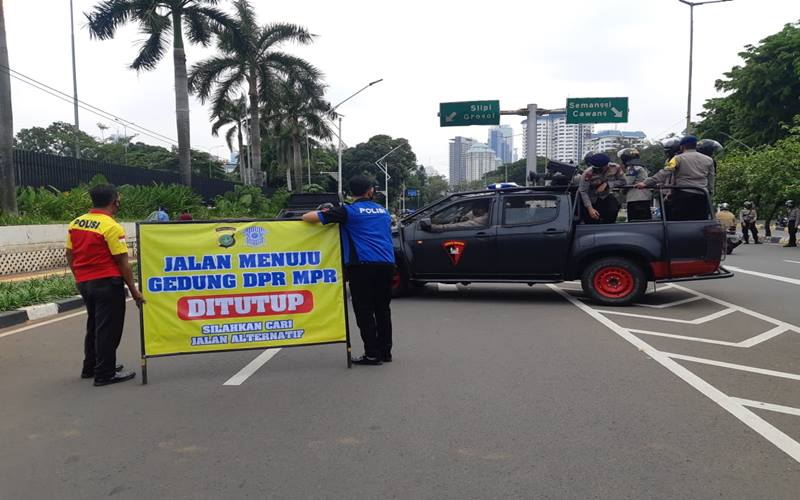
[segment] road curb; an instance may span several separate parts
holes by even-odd
[[[63,312],[81,308],[84,304],[84,300],[80,295],[58,300],[53,302],[28,306],[12,311],[0,312],[0,328],[4,328],[17,325],[26,322],[55,316]],[[126,286],[125,293],[126,297],[130,297],[129,291]]]

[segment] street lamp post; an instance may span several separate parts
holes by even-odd
[[[75,153],[74,155],[76,159],[80,158],[79,118],[77,83],[75,45],[73,10],[73,1],[70,0],[70,11],[71,33],[71,48],[72,64],[73,88],[74,124],[75,129],[74,131]]]
[[[689,6],[690,8],[690,37],[689,60],[688,90],[687,101],[686,128],[686,134],[691,133],[691,111],[692,89],[693,59],[693,10],[695,6],[716,3],[727,2],[733,0],[712,0],[697,2],[693,2],[686,0],[679,0],[680,2]]]
[[[342,146],[343,146],[341,129],[342,127],[342,116],[339,114],[338,121],[338,194],[341,195],[343,191],[342,184]],[[369,83],[359,90],[334,106],[330,111],[334,111],[346,102],[373,85],[383,81],[383,78],[376,80]]]
[[[374,162],[382,170],[385,175],[385,206],[388,212],[389,210],[389,200],[388,185],[388,181],[391,177],[388,172],[388,163],[382,163],[387,157],[405,145],[407,143],[402,143],[396,147],[392,149],[386,154]]]

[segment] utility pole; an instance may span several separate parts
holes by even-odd
[[[77,83],[76,59],[74,25],[73,8],[73,0],[70,0],[71,45],[72,61],[73,86],[74,126],[74,138],[75,158],[80,160],[79,117],[78,98]]]
[[[0,0],[0,210],[6,214],[17,215],[17,209],[15,171],[12,146],[13,138],[13,123],[9,63],[7,46],[3,5],[3,0]]]
[[[695,6],[716,3],[727,2],[733,0],[713,0],[698,2],[693,2],[686,0],[678,0],[690,7],[690,17],[689,60],[688,83],[686,122],[686,134],[691,134],[691,113],[692,91],[693,59],[693,10]]]

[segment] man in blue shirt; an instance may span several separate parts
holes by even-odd
[[[348,205],[309,212],[302,216],[305,222],[339,223],[343,242],[344,259],[350,286],[351,297],[358,325],[364,345],[365,354],[352,360],[355,365],[377,365],[392,361],[392,329],[390,305],[392,282],[395,271],[395,263],[391,230],[391,216],[385,208],[372,201],[375,191],[374,182],[367,177],[360,175],[350,179],[349,185],[354,201]]]

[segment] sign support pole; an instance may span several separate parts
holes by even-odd
[[[526,186],[531,186],[530,176],[531,172],[536,172],[537,168],[537,146],[536,142],[537,122],[537,104],[528,104],[527,108],[528,112],[526,137],[527,143],[526,172],[525,180]]]
[[[143,317],[143,310],[144,304],[138,305],[140,337],[140,342],[141,356],[140,365],[142,373],[142,385],[146,385],[148,381],[147,376],[147,360],[145,352],[144,324]],[[142,287],[142,279],[141,250],[141,243],[139,227],[140,227],[138,222],[136,225],[136,255],[139,262],[137,273],[138,286]]]

